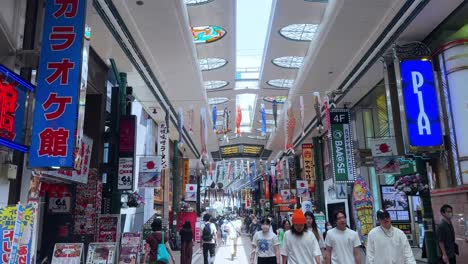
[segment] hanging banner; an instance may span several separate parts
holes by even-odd
[[[29,164],[31,168],[44,167],[74,167],[75,135],[81,133],[82,127],[77,127],[77,122],[79,103],[79,94],[81,82],[83,38],[85,31],[84,21],[86,16],[86,1],[61,2],[57,4],[55,0],[45,0],[45,7],[44,22],[38,71],[37,86],[41,88],[37,90],[32,133],[32,139]]]
[[[189,159],[183,159],[183,183],[182,190],[186,191],[186,185],[189,184],[190,180],[190,174],[189,163]],[[216,167],[217,168],[217,164]],[[217,169],[216,170],[217,173]],[[185,193],[184,194],[185,196]]]
[[[197,198],[197,184],[186,184],[185,189],[185,201],[189,201],[196,202]]]
[[[290,189],[285,189],[280,191],[281,195],[281,196],[283,203],[288,203],[291,198],[291,193]]]
[[[394,156],[398,155],[397,149],[396,146],[395,138],[375,138],[371,140],[370,147],[372,152],[372,156],[376,157],[385,156]]]
[[[84,246],[83,243],[56,243],[54,247],[51,264],[80,264],[81,262],[83,250]]]
[[[315,191],[315,177],[313,161],[313,145],[311,144],[302,144],[303,167],[304,176],[304,180],[305,180],[309,183],[309,188],[313,191]]]
[[[360,236],[362,242],[365,244],[369,231],[374,227],[373,222],[373,199],[370,191],[368,187],[366,182],[363,180],[362,176],[358,176],[354,184],[353,193],[353,204],[356,211],[355,212],[357,219],[357,230]]]
[[[377,175],[384,174],[400,174],[400,157],[398,156],[384,156],[382,157],[374,157],[374,162],[375,172]]]
[[[136,144],[136,116],[134,115],[130,115],[128,116],[122,116],[120,120],[119,141],[119,153],[126,153],[133,154],[135,150]]]
[[[134,165],[134,161],[132,157],[128,157],[124,158],[119,158],[118,176],[118,180],[117,189],[120,190],[132,190],[133,188],[133,183],[134,179],[133,177],[134,173],[133,169]]]
[[[93,140],[87,136],[83,135],[81,138],[80,155],[81,159],[77,168],[78,169],[68,170],[62,169],[54,171],[43,171],[43,174],[54,177],[78,183],[82,183],[86,184],[88,181],[88,177],[91,158],[92,151],[93,147]]]
[[[312,202],[310,201],[303,201],[301,204],[301,208],[304,214],[305,213],[308,211],[312,212],[313,210],[312,206]]]
[[[20,204],[19,203],[16,207],[16,219],[14,223],[13,234],[13,238],[12,238],[10,246],[11,246],[10,251],[8,264],[15,264],[19,261],[18,260],[19,241],[22,236],[22,231],[23,233],[22,226],[24,229],[24,225],[22,225],[23,219],[24,207]]]
[[[116,244],[114,243],[90,243],[88,248],[87,259],[86,264],[114,264],[114,260],[116,255]]]
[[[167,133],[166,124],[162,121],[158,126],[158,134],[157,151],[157,155],[161,157],[161,169],[167,169],[169,166],[169,138]]]
[[[442,131],[439,114],[438,100],[433,71],[432,62],[428,60],[415,59],[413,60],[402,60],[400,63],[401,85],[400,100],[400,108],[402,116],[403,126],[403,131],[406,132],[405,139],[408,152],[415,152],[418,150],[437,148],[443,144]]]
[[[147,156],[145,157],[140,157],[139,162],[139,169],[138,188],[157,188],[161,187],[161,156]]]
[[[2,260],[2,264],[9,262],[10,254],[12,246],[13,241],[15,224],[16,220],[17,212],[16,214],[17,208],[16,206],[10,206],[6,207],[0,208],[0,225],[1,243],[0,252]]]
[[[115,214],[117,215],[99,215],[98,220],[97,242],[111,242],[115,243],[118,241],[120,230],[120,215]]]
[[[136,264],[138,260],[138,255],[140,247],[141,235],[141,233],[130,233],[126,232],[128,233],[124,233],[123,232],[120,246],[119,257],[119,264],[135,263]]]
[[[296,189],[296,185],[297,177],[295,165],[296,164],[295,157],[293,156],[287,158],[287,168],[288,172],[287,172],[289,176],[290,186],[291,189]]]
[[[309,197],[308,188],[309,188],[308,183],[307,181],[299,180],[297,182],[297,189],[296,187],[297,193],[296,191],[297,197]]]
[[[353,157],[353,147],[350,122],[350,113],[348,109],[335,109],[330,109],[331,127],[332,155],[333,161],[333,170],[335,182],[353,182],[355,177],[355,170]]]

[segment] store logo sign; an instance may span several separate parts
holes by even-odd
[[[401,61],[400,66],[402,86],[402,92],[404,103],[406,119],[408,142],[410,147],[436,147],[442,145],[442,132],[439,115],[439,110],[436,90],[434,81],[434,77],[431,62],[426,60],[407,60]]]
[[[331,133],[333,165],[333,170],[335,182],[354,182],[355,172],[353,154],[353,148],[351,131],[350,120],[350,114],[348,109],[337,109],[335,108],[330,110],[331,124]]]

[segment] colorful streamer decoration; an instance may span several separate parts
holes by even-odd
[[[265,106],[262,102],[261,107],[261,109],[260,110],[262,123],[261,126],[261,134],[262,136],[266,136],[267,129],[266,118]]]
[[[321,108],[320,95],[318,92],[314,92],[314,106],[316,114],[317,122],[317,126],[319,129],[320,131],[323,127],[322,116],[321,112]]]
[[[207,143],[208,135],[206,117],[206,108],[204,107],[203,106],[200,110],[200,132],[201,142],[202,154],[200,158],[202,159],[205,156],[207,156]]]
[[[227,181],[230,182],[231,178],[232,170],[232,166],[231,162],[228,162],[227,175]]]
[[[217,119],[217,108],[215,104],[212,109],[212,120],[213,130],[216,134],[217,129],[216,125]]]
[[[277,128],[277,122],[278,108],[278,104],[276,100],[276,99],[273,100],[273,104],[272,108],[274,121],[275,129]]]
[[[188,113],[188,118],[189,134],[192,135],[193,135],[193,131],[194,115],[194,110],[193,105],[191,105],[189,110]]]
[[[237,136],[241,136],[241,130],[240,130],[242,119],[242,113],[240,105],[237,105],[236,123],[236,134]]]
[[[178,116],[178,126],[179,140],[178,142],[180,148],[183,144],[182,136],[183,130],[183,108],[181,107],[179,107]]]
[[[285,141],[285,150],[286,152],[291,151],[293,154],[294,152],[293,139],[296,122],[294,115],[294,111],[290,102],[288,102],[286,106],[285,117],[285,136],[286,134]]]
[[[301,124],[302,134],[303,138],[305,136],[304,125],[304,121],[305,115],[304,117],[305,111],[303,97],[304,96],[300,96],[300,112]]]
[[[270,176],[272,180],[272,188],[275,189],[276,187],[276,178],[275,176],[276,168],[274,160],[273,159],[270,163]],[[267,167],[267,162],[266,165]]]

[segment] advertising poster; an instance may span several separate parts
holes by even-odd
[[[297,182],[297,197],[309,197],[308,186],[309,188],[308,183],[307,181],[299,180]]]
[[[326,220],[325,214],[321,213],[316,213],[315,215],[314,213],[316,223],[319,230],[319,232],[323,234],[325,232],[325,228]]]
[[[311,211],[312,213],[313,209],[312,206],[312,202],[310,201],[303,201],[301,204],[301,208],[304,214],[305,213],[308,211]],[[316,219],[317,221],[317,218]]]
[[[202,223],[201,219],[197,219],[195,227],[195,231],[194,234],[195,240],[196,242],[200,242],[201,238],[201,229]]]
[[[98,238],[97,242],[111,242],[115,243],[118,242],[119,235],[120,231],[120,215],[99,215],[98,222]]]
[[[2,260],[1,264],[5,263],[9,263],[9,259],[11,250],[11,246],[13,241],[17,207],[15,206],[9,206],[7,207],[0,208],[0,225],[1,243],[0,252]]]
[[[81,262],[83,250],[84,245],[81,243],[56,243],[54,249],[51,264],[80,264]]]
[[[16,264],[17,262],[18,253],[19,245],[19,240],[22,236],[22,226],[24,229],[24,225],[22,225],[24,208],[22,205],[18,204],[16,207],[16,220],[14,224],[13,234],[13,238],[11,244],[9,260],[8,264]]]
[[[339,109],[335,108],[330,110],[331,122],[331,143],[333,167],[333,171],[335,182],[354,182],[355,172],[351,129],[350,120],[350,114],[349,109]]]
[[[186,184],[185,191],[185,201],[187,201],[196,202],[197,198],[197,184]]]
[[[140,157],[139,164],[139,169],[138,188],[156,188],[161,187],[161,156],[151,156],[149,157]]]
[[[45,5],[44,17],[49,18],[44,20],[40,55],[38,69],[37,86],[42,88],[37,90],[35,104],[43,107],[35,107],[33,120],[31,150],[29,164],[30,168],[59,167],[73,168],[75,164],[74,156],[76,136],[81,134],[82,128],[77,126],[77,121],[79,105],[82,68],[83,40],[85,29],[85,21],[86,1],[75,1],[74,8],[61,8],[65,5],[54,4],[58,1],[46,0]]]
[[[122,158],[123,157],[119,158],[118,177],[118,182],[117,189],[120,190],[129,190],[133,189],[133,183],[134,177],[133,179],[134,171],[133,169],[134,165],[134,161],[133,157],[128,157]]]
[[[92,235],[96,234],[97,227],[96,225],[98,212],[101,212],[102,194],[102,184],[99,178],[97,169],[90,169],[89,177],[87,184],[76,184],[76,194],[74,214],[74,233],[77,235]]]
[[[114,260],[116,255],[116,244],[114,243],[90,243],[88,249],[87,259],[86,264],[114,264]]]
[[[366,182],[363,180],[362,176],[358,176],[354,184],[353,193],[353,204],[356,210],[355,214],[357,217],[357,230],[360,236],[362,242],[366,243],[368,234],[373,227],[373,199]]]
[[[372,156],[376,157],[387,156],[397,156],[398,154],[396,146],[396,143],[394,138],[374,138],[376,139],[372,139],[370,143],[370,147],[372,152]]]
[[[402,192],[397,192],[393,186],[381,186],[382,194],[382,207],[388,211],[390,215],[392,222],[410,222],[409,204],[407,196]]]
[[[140,247],[141,235],[141,233],[123,233],[122,236],[120,248],[119,264],[136,264]]]
[[[381,157],[374,157],[374,163],[375,171],[377,175],[384,174],[400,174],[400,157],[398,156],[383,156]]]
[[[291,198],[291,193],[290,189],[283,189],[285,190],[281,190],[281,195],[283,203],[288,203]]]

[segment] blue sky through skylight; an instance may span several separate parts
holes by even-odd
[[[272,3],[272,0],[237,0],[236,19],[236,81],[236,89],[258,89],[260,86],[258,82],[264,51],[265,44],[269,26]],[[239,94],[236,99],[236,103],[241,106],[242,112],[242,117],[241,132],[251,132],[257,95],[255,94]],[[256,86],[251,82],[257,82]],[[242,79],[247,80],[242,83]]]

